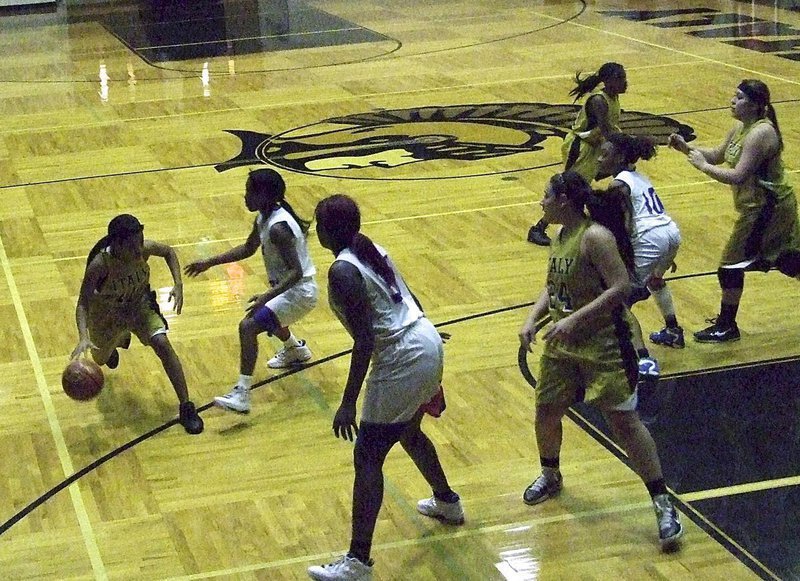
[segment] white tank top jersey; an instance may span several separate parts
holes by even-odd
[[[346,248],[339,253],[335,260],[342,260],[350,263],[358,268],[364,279],[369,301],[373,310],[373,329],[378,340],[387,341],[398,335],[405,329],[424,316],[423,312],[419,308],[400,274],[389,259],[389,263],[394,273],[402,300],[398,303],[394,302],[392,292],[380,276],[369,267],[361,262],[350,249]],[[375,245],[380,254],[388,259],[388,254],[382,247]]]
[[[297,222],[288,211],[279,207],[272,212],[266,221],[263,214],[259,213],[256,219],[256,223],[260,237],[262,253],[271,286],[276,286],[287,276],[288,268],[279,253],[277,248],[270,240],[269,232],[272,226],[281,222],[286,222],[294,235],[294,243],[304,278],[315,275],[316,269],[309,255],[306,237]]]
[[[646,232],[656,227],[672,223],[672,219],[666,214],[664,206],[650,181],[644,175],[637,172],[623,171],[613,178],[626,184],[629,188],[632,208],[632,219],[635,230],[632,236],[634,240]]]

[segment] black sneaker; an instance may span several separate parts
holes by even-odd
[[[107,360],[105,365],[110,369],[115,369],[118,367],[120,359],[119,354],[117,349],[114,350]]]
[[[529,230],[527,237],[528,242],[541,246],[549,246],[552,242],[544,230],[545,229],[537,225],[532,226]]]
[[[735,322],[729,325],[721,325],[717,319],[710,319],[706,321],[712,323],[712,325],[694,333],[695,340],[699,342],[712,343],[721,343],[725,342],[736,341],[740,339],[740,333],[738,327]]]
[[[658,494],[653,499],[654,510],[656,514],[659,531],[659,538],[662,550],[670,550],[675,548],[678,540],[683,534],[683,529],[677,512],[672,502],[667,494]]]
[[[204,427],[203,421],[197,412],[194,403],[190,401],[187,401],[180,404],[179,409],[179,421],[187,433],[194,435],[199,434],[203,431]]]

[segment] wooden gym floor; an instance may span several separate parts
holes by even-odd
[[[742,77],[768,82],[785,140],[785,160],[796,187],[800,136],[800,14],[790,4],[712,0],[707,2],[469,0],[227,1],[197,3],[73,2],[0,10],[0,268],[0,406],[0,569],[3,579],[303,579],[308,565],[330,560],[349,546],[352,446],[334,438],[329,427],[346,377],[350,340],[327,307],[325,273],[332,257],[310,236],[322,291],[320,306],[294,329],[314,350],[314,362],[297,373],[276,373],[264,365],[278,345],[264,337],[250,416],[235,416],[210,406],[213,396],[227,392],[238,375],[238,325],[248,298],[267,284],[259,257],[218,268],[185,283],[185,311],[177,317],[165,301],[171,283],[166,269],[153,260],[153,275],[194,399],[202,409],[206,431],[193,438],[175,424],[176,400],[154,353],[137,343],[124,352],[98,400],[80,404],[64,396],[58,379],[77,340],[73,314],[86,254],[114,215],[129,211],[144,222],[146,236],[176,246],[182,264],[242,242],[253,220],[242,201],[246,171],[266,164],[283,172],[290,202],[306,217],[324,196],[346,191],[361,203],[366,233],[389,249],[434,322],[454,335],[446,348],[447,413],[424,423],[468,512],[465,526],[452,529],[416,514],[415,502],[431,493],[401,450],[392,451],[386,465],[386,496],[374,539],[375,579],[800,579],[800,492],[797,283],[773,273],[748,275],[739,323],[743,340],[726,346],[689,343],[684,350],[652,349],[665,374],[647,412],[668,481],[681,507],[687,532],[680,551],[662,555],[647,493],[590,411],[578,405],[564,424],[564,494],[535,508],[524,505],[520,495],[539,470],[532,428],[533,395],[516,368],[517,330],[544,281],[546,251],[524,241],[545,183],[560,164],[559,145],[576,109],[568,96],[574,74],[616,60],[628,70],[629,90],[622,99],[625,128],[664,137],[676,129],[708,145],[719,142],[731,124],[728,101]],[[728,188],[707,179],[672,150],[639,167],[650,175],[684,239],[671,285],[681,323],[690,333],[716,313],[719,297],[715,267],[734,216]],[[661,327],[657,308],[650,301],[635,307],[646,333]]]

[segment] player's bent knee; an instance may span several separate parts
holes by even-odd
[[[778,270],[783,274],[792,277],[796,277],[800,276],[800,252],[796,251],[791,251],[785,253],[778,257],[775,264]]]
[[[662,289],[666,286],[666,283],[662,277],[653,276],[648,280],[647,287],[651,292],[656,292]]]
[[[744,270],[737,268],[731,268],[719,267],[717,274],[720,286],[723,290],[736,289],[741,289],[744,285]]]

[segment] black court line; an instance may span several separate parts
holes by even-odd
[[[695,524],[715,540],[762,579],[774,580],[781,579],[741,547],[732,541],[718,528],[714,526],[691,506],[680,499],[672,488],[668,488],[675,505]],[[626,455],[621,452],[606,433],[600,429],[591,421],[582,415],[580,411],[570,408],[566,415],[575,423],[631,470],[635,472]],[[683,542],[691,543],[691,539],[684,537]]]
[[[800,525],[796,517],[800,509],[800,485],[754,486],[748,491],[748,485],[795,479],[800,475],[800,356],[792,356],[667,375],[654,387],[640,390],[640,412],[657,444],[662,459],[664,475],[674,495],[686,495],[706,491],[695,500],[681,503],[687,516],[763,579],[800,579]],[[614,445],[612,436],[601,413],[586,404],[577,404],[567,415],[630,468],[625,455]],[[736,494],[714,494],[732,487]]]

